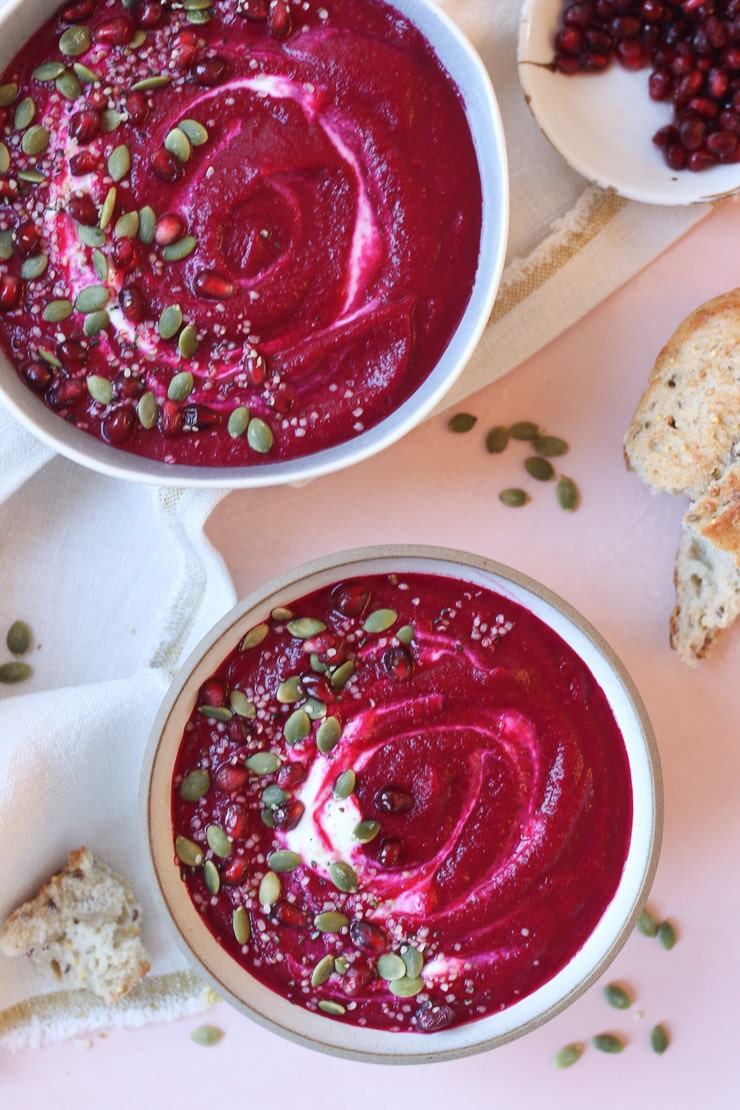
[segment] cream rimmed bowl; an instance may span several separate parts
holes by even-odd
[[[19,421],[44,442],[72,461],[104,474],[133,481],[180,487],[248,488],[302,481],[349,466],[382,450],[410,431],[438,404],[470,359],[491,313],[502,272],[507,244],[509,209],[508,176],[504,134],[496,98],[488,73],[473,47],[444,13],[428,0],[395,0],[393,5],[422,32],[457,87],[465,107],[477,157],[483,196],[482,229],[477,269],[469,302],[460,322],[440,358],[416,392],[378,424],[343,443],[299,458],[272,462],[264,459],[255,466],[235,467],[170,465],[126,452],[75,428],[51,410],[20,379],[17,372],[0,352],[0,399]],[[0,0],[0,69],[4,69],[20,48],[60,5],[56,0]]]
[[[162,705],[153,726],[144,763],[141,787],[142,830],[153,870],[154,882],[174,939],[182,952],[222,997],[262,1025],[310,1048],[368,1062],[416,1063],[446,1060],[486,1050],[523,1035],[553,1017],[581,995],[607,968],[628,937],[647,899],[658,858],[662,827],[662,790],[659,760],[651,727],[639,696],[625,669],[604,640],[572,607],[543,586],[512,569],[490,560],[443,548],[400,546],[349,551],[323,558],[277,578],[249,596],[213,628],[182,667]],[[465,1024],[434,1033],[390,1032],[342,1023],[293,1004],[257,981],[226,952],[206,927],[187,890],[174,857],[171,801],[174,767],[183,734],[201,686],[252,627],[266,620],[275,608],[286,606],[316,589],[348,579],[395,573],[428,573],[487,588],[516,602],[556,632],[587,666],[605,696],[624,741],[631,780],[633,811],[626,861],[614,895],[586,941],[562,970],[532,993],[506,1009]]]

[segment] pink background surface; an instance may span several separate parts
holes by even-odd
[[[412,1108],[534,1106],[606,1108],[660,1104],[676,1108],[736,1106],[737,1009],[740,969],[738,857],[740,853],[740,736],[740,628],[726,635],[710,658],[692,669],[679,662],[668,646],[667,625],[673,602],[672,570],[684,505],[680,500],[654,496],[623,466],[622,439],[657,352],[683,317],[701,302],[740,283],[740,205],[728,200],[685,239],[576,326],[518,369],[460,406],[479,418],[472,432],[455,436],[446,429],[447,416],[433,418],[381,456],[303,487],[233,493],[216,509],[208,533],[227,560],[240,596],[277,573],[317,556],[345,548],[374,543],[428,543],[457,547],[512,565],[559,593],[597,627],[622,658],[647,705],[662,756],[666,807],[663,849],[650,905],[676,924],[680,940],[671,952],[637,933],[630,938],[607,975],[568,1010],[526,1038],[491,1052],[446,1064],[398,1067],[359,1064],[319,1055],[269,1033],[221,1003],[205,1015],[0,1057],[1,1107],[186,1107],[207,1105],[321,1108],[341,1103],[368,1110],[389,1101]],[[572,444],[560,467],[578,483],[583,502],[573,515],[558,508],[553,486],[533,482],[523,472],[524,446],[513,443],[502,456],[490,456],[483,443],[491,425],[532,419]],[[556,1072],[551,1061],[559,1046],[607,1031],[621,1035],[627,1044],[621,1056],[606,1056],[589,1047],[576,1067]],[[628,984],[636,1001],[626,1013],[608,1008],[600,989],[611,980]],[[497,499],[502,487],[522,484],[532,492],[532,501],[522,509],[505,509]],[[207,1049],[191,1042],[190,1032],[205,1021],[224,1030],[221,1042]],[[668,1027],[672,1044],[660,1058],[649,1047],[649,1030],[659,1020]]]

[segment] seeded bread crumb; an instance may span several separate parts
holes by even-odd
[[[740,614],[740,572],[732,554],[717,547],[709,540],[684,529],[678,551],[675,570],[676,604],[670,622],[670,644],[684,662],[692,663],[704,657],[719,633],[731,625]]]
[[[140,938],[141,909],[128,882],[95,858],[85,847],[69,852],[67,864],[44,885],[35,897],[17,908],[9,917],[0,933],[0,952],[9,956],[27,955],[42,974],[58,983],[89,989],[108,1003],[114,1003],[150,970],[150,960]]]
[[[684,525],[692,532],[703,537],[716,547],[731,554],[740,568],[740,461],[731,463],[716,481],[711,482],[701,497],[692,502],[684,518]]]

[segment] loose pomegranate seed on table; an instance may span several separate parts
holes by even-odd
[[[651,138],[670,169],[699,172],[717,165],[740,163],[740,0],[584,0],[564,3],[554,43],[553,69],[565,75],[604,70],[614,61],[629,70],[648,69],[647,94],[652,99],[672,106],[672,120]]]

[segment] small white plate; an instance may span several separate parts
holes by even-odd
[[[611,188],[626,198],[658,205],[683,205],[711,201],[740,191],[740,164],[719,166],[697,173],[670,169],[651,140],[657,130],[671,122],[671,104],[653,101],[648,92],[649,68],[631,73],[614,61],[606,71],[590,74],[563,75],[553,70],[554,39],[563,5],[561,0],[526,0],[523,8],[518,47],[518,75],[530,109],[544,135],[576,171],[605,188]]]

